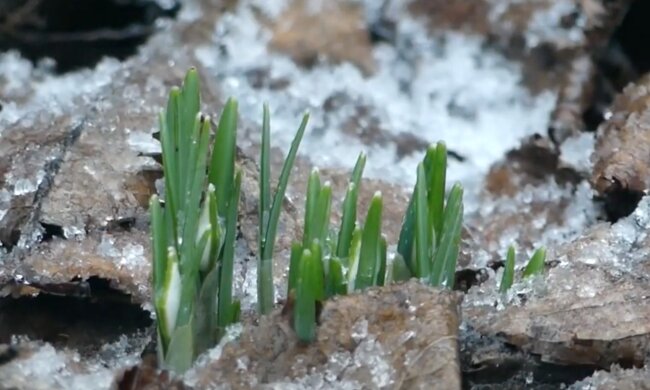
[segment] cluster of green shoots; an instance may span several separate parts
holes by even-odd
[[[380,286],[416,277],[433,286],[442,286],[453,288],[455,271],[459,249],[463,214],[462,187],[457,184],[452,187],[445,203],[446,147],[440,143],[428,149],[423,161],[418,167],[417,182],[404,219],[398,245],[398,253],[390,259],[387,252],[387,241],[381,231],[383,204],[381,192],[375,193],[371,200],[363,226],[357,222],[357,200],[366,158],[361,153],[354,167],[342,206],[341,223],[338,232],[330,230],[330,218],[332,191],[329,183],[322,184],[318,170],[313,170],[308,181],[306,196],[303,238],[301,242],[294,242],[291,248],[288,288],[288,297],[295,300],[293,324],[299,339],[309,342],[315,338],[317,318],[316,308],[318,303],[334,295],[340,295],[374,286]]]
[[[516,253],[514,246],[510,246],[507,252],[504,270],[499,288],[499,292],[507,292],[512,286],[514,281]],[[526,278],[543,273],[546,256],[546,252],[544,248],[538,248],[533,254],[523,270],[522,277]]]
[[[166,109],[160,115],[160,136],[165,189],[164,201],[153,195],[150,204],[153,250],[153,292],[157,321],[159,358],[164,366],[183,373],[203,351],[215,345],[224,334],[226,327],[238,321],[241,305],[233,297],[233,271],[242,173],[235,162],[237,121],[237,103],[231,99],[226,103],[213,136],[210,118],[200,113],[200,92],[197,72],[193,69],[188,72],[182,87],[171,89]],[[388,242],[382,232],[383,196],[378,192],[371,199],[363,224],[357,220],[358,198],[366,157],[361,153],[353,170],[342,205],[340,227],[331,227],[332,188],[328,182],[323,183],[317,169],[312,172],[307,185],[303,237],[291,246],[287,298],[294,300],[292,324],[300,341],[309,342],[316,337],[317,305],[327,298],[415,277],[433,286],[453,288],[460,241],[463,212],[463,188],[457,184],[446,190],[447,151],[443,143],[429,147],[417,170],[417,181],[404,218],[395,255],[388,256]],[[290,175],[309,117],[304,115],[285,160],[274,192],[271,188],[270,155],[270,120],[268,106],[263,111],[260,164],[257,302],[259,315],[266,315],[274,308],[273,257],[278,223]],[[501,286],[507,289],[511,285],[514,272],[514,250],[511,251]],[[544,253],[534,256],[523,275],[543,266]]]
[[[211,118],[200,114],[199,81],[195,69],[187,74],[182,88],[173,88],[170,93],[167,106],[160,116],[160,138],[162,149],[165,190],[164,195],[164,208],[155,194],[150,200],[153,252],[153,295],[158,324],[158,341],[160,358],[168,366],[180,372],[189,368],[196,357],[219,340],[228,325],[238,321],[240,306],[232,297],[232,279],[241,177],[241,171],[235,165],[235,138],[237,115],[236,101],[227,101],[219,123],[213,150],[210,150]]]

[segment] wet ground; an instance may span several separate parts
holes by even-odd
[[[646,361],[650,348],[650,306],[648,302],[650,202],[644,196],[650,185],[650,78],[643,76],[650,68],[648,3],[641,0],[498,0],[462,1],[286,0],[98,1],[91,10],[85,2],[13,0],[0,3],[0,341],[0,384],[18,389],[135,388],[263,388],[426,388],[641,389],[647,381]],[[466,216],[455,292],[439,292],[413,282],[333,300],[324,307],[317,342],[309,348],[298,344],[281,311],[259,321],[255,318],[257,159],[263,101],[270,103],[275,172],[304,111],[312,113],[282,218],[275,262],[278,301],[284,299],[289,242],[299,232],[306,176],[314,165],[333,183],[337,211],[350,169],[361,149],[368,153],[366,181],[362,184],[361,210],[377,189],[385,195],[385,235],[393,244],[415,177],[415,167],[429,143],[444,140],[450,149],[448,180],[464,184]],[[162,175],[155,120],[169,90],[192,65],[197,67],[203,81],[204,112],[215,115],[230,95],[240,100],[240,163],[244,171],[235,285],[245,318],[182,379],[154,371],[147,202]],[[519,247],[518,268],[539,245],[549,249],[544,276],[517,282],[507,294],[497,292],[506,250],[511,243]]]

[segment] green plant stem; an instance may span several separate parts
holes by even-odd
[[[291,170],[294,164],[298,149],[306,128],[310,116],[306,114],[303,119],[299,128],[293,140],[288,154],[284,162],[270,211],[268,221],[268,226],[265,230],[266,234],[263,239],[264,245],[260,250],[259,266],[258,273],[258,312],[263,315],[268,314],[272,309],[274,302],[274,293],[272,269],[272,259],[274,246],[282,203],[285,195]]]
[[[515,258],[516,258],[515,248],[512,246],[510,246],[507,253],[503,276],[501,281],[499,290],[503,293],[507,291],[512,286],[514,279]]]

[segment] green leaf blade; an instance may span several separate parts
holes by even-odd
[[[505,264],[504,271],[500,285],[499,291],[503,293],[507,292],[511,287],[514,281],[514,274],[516,255],[514,246],[510,246],[507,252]]]
[[[358,188],[354,183],[350,183],[347,189],[342,208],[343,207],[341,225],[339,231],[337,243],[336,254],[339,257],[343,257],[347,256],[350,247],[350,243],[356,222],[357,206],[358,192]]]
[[[544,266],[546,257],[546,252],[545,248],[540,248],[535,251],[530,260],[526,266],[523,273],[523,277],[525,278],[540,274],[542,274],[544,270]]]
[[[377,285],[379,267],[377,263],[379,257],[381,234],[381,227],[383,203],[381,193],[377,192],[372,198],[363,229],[358,267],[355,284],[355,289],[363,289]]]
[[[216,344],[218,340],[217,323],[217,300],[219,288],[219,270],[214,267],[206,276],[201,286],[198,297],[193,323],[194,327],[193,332],[196,336],[195,343],[196,354],[199,355]]]
[[[322,245],[326,245],[329,231],[329,224],[331,208],[332,189],[331,185],[328,181],[322,187],[317,199],[315,211],[314,209],[311,231],[312,233],[312,241],[317,240]]]
[[[173,246],[167,247],[166,258],[166,267],[161,287],[157,292],[155,296],[155,303],[158,322],[158,329],[162,344],[162,351],[166,351],[171,336],[177,323],[177,319],[182,300],[182,283],[181,276],[179,272],[177,253]]]
[[[411,274],[416,275],[418,274],[416,262],[414,261],[413,254],[413,249],[415,238],[416,210],[415,212],[415,194],[416,190],[414,189],[405,213],[398,241],[397,251],[402,257]]]
[[[358,272],[360,263],[361,243],[362,243],[363,229],[357,227],[354,231],[352,236],[348,258],[348,271],[347,275],[348,287],[348,294],[360,288],[356,286]]]
[[[356,224],[358,195],[360,187],[363,172],[366,162],[366,154],[360,153],[355,164],[342,206],[342,216],[340,228],[337,241],[336,254],[339,258],[345,258],[348,254],[352,235]]]
[[[448,288],[453,288],[455,276],[455,270],[460,247],[460,239],[462,227],[463,213],[463,189],[459,184],[455,184],[451,189],[445,209],[442,236],[434,258],[434,263],[430,281],[433,286],[444,286]]]
[[[164,222],[163,212],[157,195],[153,195],[150,200],[149,207],[151,218],[151,231],[152,241],[153,263],[153,276],[154,294],[158,292],[162,288],[166,269],[167,251],[166,234]]]
[[[208,246],[204,249],[204,258],[207,254],[206,264],[203,264],[204,259],[202,259],[202,266],[201,271],[205,273],[209,272],[215,267],[218,257],[222,250],[225,240],[225,227],[223,221],[218,214],[218,208],[215,189],[213,185],[209,184],[207,192],[207,207],[204,203],[204,212],[208,214],[207,219],[209,223],[210,231],[210,238]],[[201,219],[205,218],[202,214]]]
[[[315,218],[317,211],[317,206],[321,188],[321,183],[319,171],[316,167],[311,172],[308,181],[305,205],[304,227],[303,240],[303,247],[308,248],[311,242],[316,238],[317,233],[316,232],[317,226],[315,226]]]
[[[312,256],[311,261],[314,263],[310,266],[312,274],[309,275],[311,282],[310,286],[313,291],[313,296],[316,301],[324,301],[326,296],[325,294],[324,269],[322,247],[318,240],[313,240],[311,247]]]
[[[315,339],[316,329],[316,299],[313,287],[313,278],[318,270],[310,250],[305,249],[302,254],[300,262],[299,278],[298,278],[295,308],[294,315],[294,328],[299,339],[304,342],[310,342]]]
[[[290,260],[288,280],[288,286],[287,295],[289,296],[292,290],[296,288],[299,275],[300,260],[301,260],[303,248],[301,243],[293,242],[291,246],[290,255]]]
[[[174,142],[172,131],[168,125],[165,113],[159,114],[159,122],[162,152],[163,168],[165,187],[165,212],[169,217],[170,226],[168,226],[173,240],[173,244],[176,245],[177,233],[177,226],[176,222],[177,212],[178,186],[178,177],[177,179],[178,170],[177,165],[178,165]]]
[[[269,227],[267,230],[265,252],[263,258],[270,258],[273,251],[273,245],[277,230],[277,226],[281,209],[282,202],[284,198],[290,175],[291,170],[293,167],[299,146],[303,137],[310,116],[306,114],[303,118],[302,122],[292,142],[291,147],[283,165],[276,191],[274,195],[269,220]]]
[[[237,126],[237,101],[233,99],[229,99],[226,103],[222,112],[217,129],[212,155],[209,172],[209,182],[215,186],[218,206],[220,207],[219,214],[224,219],[228,211],[228,207],[231,197],[235,167],[236,138]]]
[[[165,361],[166,366],[170,368],[177,374],[182,374],[188,370],[191,367],[195,357],[195,352],[193,348],[194,344],[193,329],[191,323],[177,328],[172,335]]]
[[[181,123],[190,125],[191,126],[200,110],[200,89],[198,73],[195,68],[191,68],[186,74],[181,91],[180,100],[181,104],[180,107]],[[186,129],[187,131],[191,131],[191,127]]]
[[[365,166],[367,158],[366,154],[362,152],[359,155],[356,162],[352,172],[350,182],[354,184],[358,189],[360,186],[361,180]]]
[[[201,200],[205,183],[204,179],[207,160],[207,156],[209,144],[209,131],[210,133],[209,121],[204,117],[199,115],[195,120],[195,127],[188,158],[193,161],[187,164],[192,174],[188,174],[189,178],[185,181],[188,186],[184,191],[184,211],[183,216],[184,221],[181,233],[182,237],[182,243],[180,246],[181,269],[183,273],[190,272],[194,273],[199,271],[203,249],[197,253],[196,243],[204,235],[199,233],[199,225],[201,210]],[[196,253],[201,256],[195,256]]]
[[[330,259],[329,264],[329,272],[327,276],[326,289],[327,298],[337,295],[344,295],[347,291],[347,285],[345,282],[343,271],[343,267],[340,259],[334,257]]]
[[[289,151],[285,159],[278,183],[276,191],[274,195],[268,221],[268,226],[266,230],[266,234],[263,239],[265,243],[264,247],[260,251],[260,255],[258,263],[260,269],[267,270],[265,274],[258,271],[258,310],[260,314],[268,314],[273,306],[273,299],[274,295],[272,279],[264,275],[269,273],[268,269],[272,269],[272,259],[279,218],[291,171],[293,167],[298,150],[300,144],[310,117],[305,115],[299,128],[293,140]]]
[[[270,117],[268,105],[264,103],[263,112],[262,139],[260,161],[260,178],[259,229],[259,251],[263,251],[263,249],[266,244],[265,240],[268,227],[269,218],[269,214],[271,206],[271,184],[270,161]]]
[[[379,286],[384,286],[386,281],[387,265],[387,242],[386,238],[382,236],[380,240],[379,250],[378,257],[378,273],[376,285]]]
[[[224,330],[231,322],[235,316],[233,313],[233,303],[232,292],[234,265],[234,259],[237,230],[238,209],[242,178],[242,174],[240,170],[236,170],[234,180],[234,186],[231,193],[231,198],[228,202],[228,207],[226,219],[226,234],[222,258],[220,268],[220,274],[218,308],[218,325],[220,330]]]
[[[429,255],[430,241],[431,236],[428,206],[426,188],[426,175],[424,166],[421,162],[417,168],[417,179],[414,197],[415,202],[415,258],[416,270],[415,275],[419,278],[427,277],[431,272],[431,259]]]
[[[436,145],[429,174],[430,180],[428,197],[429,201],[429,206],[430,220],[435,231],[436,237],[440,240],[442,235],[443,223],[444,202],[446,181],[447,159],[447,152],[445,144],[441,142]]]

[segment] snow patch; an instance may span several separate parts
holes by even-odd
[[[522,85],[522,71],[520,65],[485,47],[483,38],[453,33],[446,34],[441,38],[429,37],[424,26],[406,15],[398,17],[396,45],[378,44],[373,47],[373,56],[377,66],[376,74],[365,77],[358,68],[348,63],[337,65],[318,64],[310,69],[301,68],[285,55],[266,50],[272,34],[256,20],[250,2],[240,2],[234,12],[224,15],[216,24],[213,45],[196,48],[195,54],[221,86],[223,95],[239,98],[241,114],[261,126],[261,110],[263,102],[270,103],[273,146],[287,150],[304,111],[311,112],[310,126],[301,146],[301,154],[309,158],[314,165],[351,169],[359,152],[365,149],[368,155],[366,176],[411,187],[415,181],[415,168],[424,151],[398,156],[396,145],[361,141],[358,135],[341,132],[344,122],[354,116],[356,107],[367,109],[368,117],[359,118],[359,131],[368,130],[368,118],[376,120],[380,127],[378,131],[398,139],[404,134],[410,134],[428,142],[445,141],[450,149],[466,158],[462,163],[451,159],[448,175],[449,182],[462,181],[470,199],[480,187],[481,179],[491,165],[528,135],[545,131],[557,95],[549,90],[534,97]],[[255,85],[250,76],[255,71],[265,73],[270,80],[282,80],[286,87]],[[329,102],[341,96],[343,103],[333,108],[324,108]],[[260,134],[248,134],[255,143]]]
[[[564,141],[560,147],[561,154],[560,157],[562,163],[580,172],[590,173],[593,165],[590,159],[595,147],[595,140],[594,133],[584,132],[571,137]]]
[[[96,97],[97,91],[111,83],[114,75],[120,69],[120,62],[115,59],[107,58],[103,60],[93,69],[86,69],[68,73],[64,75],[53,75],[45,65],[34,67],[30,61],[21,57],[15,50],[0,54],[0,80],[0,85],[3,93],[2,100],[4,108],[0,113],[0,129],[5,128],[19,120],[25,120],[27,125],[33,116],[43,111],[55,116],[59,115],[79,104],[79,99],[87,101]]]

